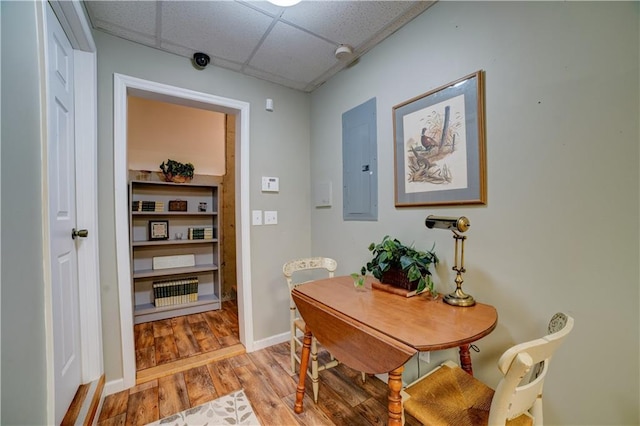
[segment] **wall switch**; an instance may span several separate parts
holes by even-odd
[[[253,210],[252,213],[252,225],[262,225],[262,211],[260,210]]]
[[[332,186],[331,182],[318,182],[315,186],[314,197],[315,207],[330,207],[332,204]]]
[[[274,225],[278,223],[277,216],[277,211],[265,211],[264,214],[264,224],[267,225]]]
[[[264,177],[263,175],[262,180],[262,191],[265,192],[279,192],[279,178],[275,177]]]

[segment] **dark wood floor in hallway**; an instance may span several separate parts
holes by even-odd
[[[215,359],[216,354],[226,349],[225,344],[236,341],[226,333],[233,329],[237,340],[237,315],[229,315],[236,307],[230,304],[219,311],[168,320],[171,327],[175,348],[169,343],[167,323],[141,327],[136,330],[136,343],[147,342],[138,349],[152,347],[150,330],[165,330],[165,334],[154,337],[153,349],[143,350],[146,370],[164,367],[170,372],[129,389],[106,397],[98,419],[98,425],[143,425],[199,405],[243,388],[262,425],[385,425],[387,418],[387,385],[375,377],[369,377],[363,384],[360,373],[343,365],[320,372],[320,392],[318,404],[314,404],[309,379],[304,400],[305,411],[300,416],[293,412],[298,375],[290,372],[289,343],[278,344],[258,351]],[[213,360],[185,370],[173,371],[166,366],[192,358],[207,356],[211,355]],[[419,425],[416,420],[407,416],[406,425]],[[211,336],[219,343],[218,349],[204,350],[216,346]],[[220,318],[208,318],[215,315],[224,316],[229,323]],[[207,324],[209,332],[205,330],[203,322]],[[321,356],[329,357],[325,351]],[[223,325],[230,327],[223,331]],[[169,352],[174,356],[164,356]]]

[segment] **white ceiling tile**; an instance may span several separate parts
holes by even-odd
[[[213,57],[212,58],[212,64],[220,67],[239,72],[242,72],[243,68],[243,65],[238,63],[229,61],[223,58]]]
[[[250,6],[251,7],[259,9],[273,16],[280,16],[285,9],[285,7],[277,6],[273,4],[266,0],[248,1],[236,0],[241,4]]]
[[[156,7],[157,3],[148,1],[92,1],[86,2],[90,18],[94,27],[106,30],[110,32],[119,29],[126,33],[142,34],[154,36],[156,31]]]
[[[134,42],[152,47],[156,47],[156,40],[155,36],[142,34],[132,30],[122,28],[118,26],[111,24],[106,23],[101,25],[98,29],[121,38]]]
[[[355,48],[373,36],[414,4],[414,1],[303,1],[296,6],[286,9],[282,15],[282,19],[304,28],[316,34],[331,40],[337,44],[349,44]]]
[[[249,63],[254,68],[278,75],[293,81],[311,81],[323,71],[333,65],[336,61],[334,56],[335,46],[323,40],[285,24],[277,23]]]
[[[162,24],[161,37],[174,43],[180,45],[215,56],[238,62],[244,62],[249,58],[255,47],[271,24],[274,19],[253,9],[236,2],[224,1],[215,1],[211,2],[188,2],[188,7],[185,7],[185,2],[162,2]]]

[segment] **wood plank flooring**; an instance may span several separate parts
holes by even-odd
[[[136,369],[138,373],[147,369],[188,359],[199,355],[216,351],[220,349],[240,344],[236,301],[226,301],[222,303],[222,309],[135,325],[134,332],[136,355]]]
[[[132,388],[106,397],[98,419],[98,425],[144,425],[243,388],[262,425],[284,426],[289,425],[386,425],[388,385],[374,377],[368,377],[363,384],[360,373],[342,365],[320,372],[320,391],[318,403],[314,405],[310,380],[306,380],[307,386],[303,413],[298,415],[293,412],[298,375],[290,372],[289,343],[282,343],[249,354],[245,353],[214,361],[147,381]],[[205,353],[203,347],[216,347],[211,335],[215,336],[221,349],[234,340],[230,338],[220,340],[215,335],[227,333],[216,318],[207,321],[208,313],[174,320],[164,324],[152,325],[153,335],[148,326],[136,330],[136,340],[146,344],[140,348],[152,348],[140,352],[145,366],[160,362],[168,365],[172,359],[193,357]],[[420,425],[414,418],[407,416],[406,425]],[[237,315],[235,326],[228,324],[234,332],[237,340]],[[168,338],[170,328],[173,336],[173,345]],[[329,357],[325,351],[320,357]]]

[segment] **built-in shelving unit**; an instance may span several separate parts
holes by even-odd
[[[130,245],[135,324],[221,308],[221,276],[220,266],[221,250],[219,190],[218,185],[131,180],[129,188],[130,228]],[[154,283],[172,281],[178,282],[188,278],[197,278],[197,301],[160,306],[154,299]],[[194,261],[193,265],[164,268],[154,267],[154,258],[170,259],[184,255],[193,256]],[[153,236],[167,239],[152,239],[150,222],[161,223],[161,229],[167,226],[166,236]],[[160,211],[133,211],[134,203],[141,205],[144,200],[146,206],[155,204]],[[169,211],[170,201],[186,202],[187,211]],[[207,229],[206,239],[190,239],[190,230]]]

